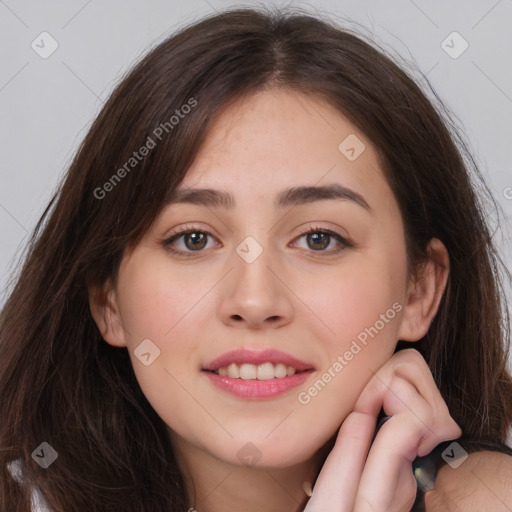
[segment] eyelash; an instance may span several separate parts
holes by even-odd
[[[176,255],[187,258],[197,256],[193,253],[200,253],[204,250],[192,251],[185,251],[172,248],[171,244],[186,234],[196,233],[200,233],[214,238],[212,234],[207,231],[188,225],[187,225],[180,228],[168,238],[161,242],[165,249]],[[333,238],[339,242],[341,246],[334,250],[327,251],[323,250],[309,250],[314,253],[325,253],[328,255],[338,254],[345,249],[354,247],[354,245],[338,233],[331,230],[315,226],[310,226],[303,231],[293,240],[297,240],[308,234],[315,233],[319,233],[327,235]]]

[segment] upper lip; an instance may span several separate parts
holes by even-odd
[[[268,362],[276,364],[281,363],[294,368],[299,371],[314,369],[312,365],[304,362],[284,352],[274,349],[268,349],[261,351],[252,351],[245,349],[237,349],[227,352],[216,358],[203,367],[203,370],[214,371],[233,363],[240,364],[246,363],[256,365]]]

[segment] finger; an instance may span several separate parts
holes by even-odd
[[[395,376],[415,387],[419,391],[421,396],[430,410],[426,409],[420,417],[429,427],[429,431],[432,435],[426,437],[419,447],[418,454],[420,456],[426,455],[439,443],[444,441],[459,438],[462,434],[462,430],[451,416],[448,407],[436,385],[436,384],[425,362],[425,368],[419,376],[414,364],[401,364],[395,368]],[[431,446],[428,441],[435,442],[435,446]],[[423,379],[423,383],[418,386],[417,383]]]
[[[336,439],[336,443],[325,461],[314,486],[313,492],[304,512],[317,512],[331,510],[338,512],[352,512],[360,480],[375,428],[376,419],[372,416],[356,413],[350,413],[341,426]]]
[[[373,397],[366,397],[361,401],[363,405],[356,403],[353,410],[365,414],[372,414],[375,409],[382,407],[387,415],[394,416],[405,413],[415,418],[421,432],[417,446],[412,446],[408,456],[412,460],[417,456],[422,456],[427,454],[443,441],[460,437],[461,430],[449,413],[447,406],[443,400],[437,400],[432,403],[428,403],[412,384],[401,376],[394,375],[388,384],[379,379],[380,385]]]
[[[370,450],[360,482],[354,506],[354,512],[369,512],[389,510],[398,511],[409,511],[414,503],[417,488],[408,454],[411,450],[411,446],[417,444],[419,425],[411,415],[401,414],[391,418],[380,430]]]
[[[436,418],[437,411],[431,407],[408,381],[400,377],[394,377],[389,386],[382,382],[382,405],[387,415],[393,416],[390,420],[403,415],[410,417],[415,428],[408,433],[415,437],[415,442],[406,443],[402,438],[400,456],[405,457],[412,462],[416,457],[419,446],[430,451],[441,442],[444,431],[446,420]],[[382,434],[373,442],[377,442],[382,438]],[[452,425],[452,420],[448,417],[448,424]]]
[[[379,510],[410,510],[416,494],[416,485],[412,470],[412,462],[416,457],[421,443],[430,451],[442,440],[431,427],[432,417],[430,406],[418,393],[416,388],[403,378],[398,377],[393,379],[383,400],[385,410],[393,411],[393,415],[380,429],[371,447],[361,479],[355,503],[355,511],[360,512]]]
[[[403,352],[406,352],[396,362],[393,366],[395,375],[401,376],[409,381],[411,385],[415,386],[418,392],[428,403],[447,407],[434,379],[429,367],[424,359],[416,350],[411,349]]]
[[[378,510],[410,510],[416,491],[416,485],[412,470],[412,461],[418,456],[428,453],[441,442],[460,435],[460,429],[449,415],[446,405],[442,402],[443,408],[436,402],[433,409],[418,392],[417,387],[401,375],[394,375],[382,399],[383,406],[386,412],[393,415],[380,429],[371,447],[361,479],[354,509],[358,512]],[[387,388],[383,383],[382,388]]]
[[[378,412],[379,405],[375,397],[382,397],[382,393],[386,391],[382,387],[383,383],[388,386],[396,374],[407,376],[408,380],[415,386],[419,394],[424,397],[427,402],[434,403],[440,395],[427,364],[419,352],[413,349],[407,349],[394,354],[384,365],[374,372],[372,377],[358,399],[357,405],[366,411]]]
[[[366,414],[376,414],[383,407],[387,415],[395,415],[407,409],[424,423],[430,427],[430,435],[426,436],[420,450],[422,455],[427,453],[443,440],[454,439],[461,436],[462,431],[450,415],[447,407],[436,385],[428,366],[420,354],[414,350],[408,350],[402,355],[397,354],[376,372],[359,397],[354,407],[354,411]],[[408,382],[408,386],[403,385]]]

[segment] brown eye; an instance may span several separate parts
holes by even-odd
[[[174,234],[169,238],[161,242],[164,248],[176,255],[186,257],[195,256],[194,252],[200,254],[207,247],[209,239],[215,240],[212,234],[207,232],[192,228],[185,228]]]
[[[195,231],[193,232],[182,235],[184,238],[186,247],[191,250],[199,250],[204,248],[206,244],[207,236],[205,233]]]
[[[309,246],[314,250],[321,250],[326,248],[329,244],[331,236],[329,234],[321,232],[313,232],[315,233],[310,233],[306,235],[307,241],[310,242]]]
[[[312,227],[303,232],[296,240],[306,239],[306,247],[301,248],[327,255],[337,254],[347,248],[352,247],[351,243],[339,234],[333,231],[321,228]],[[330,249],[326,250],[331,245],[335,246]]]

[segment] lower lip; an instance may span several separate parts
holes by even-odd
[[[312,374],[313,370],[309,370],[281,378],[275,378],[267,380],[262,380],[252,379],[248,380],[231,378],[226,376],[221,376],[209,371],[203,371],[208,377],[213,384],[222,390],[234,396],[245,399],[252,399],[254,400],[273,397],[280,395],[291,389],[296,387],[303,383]]]

